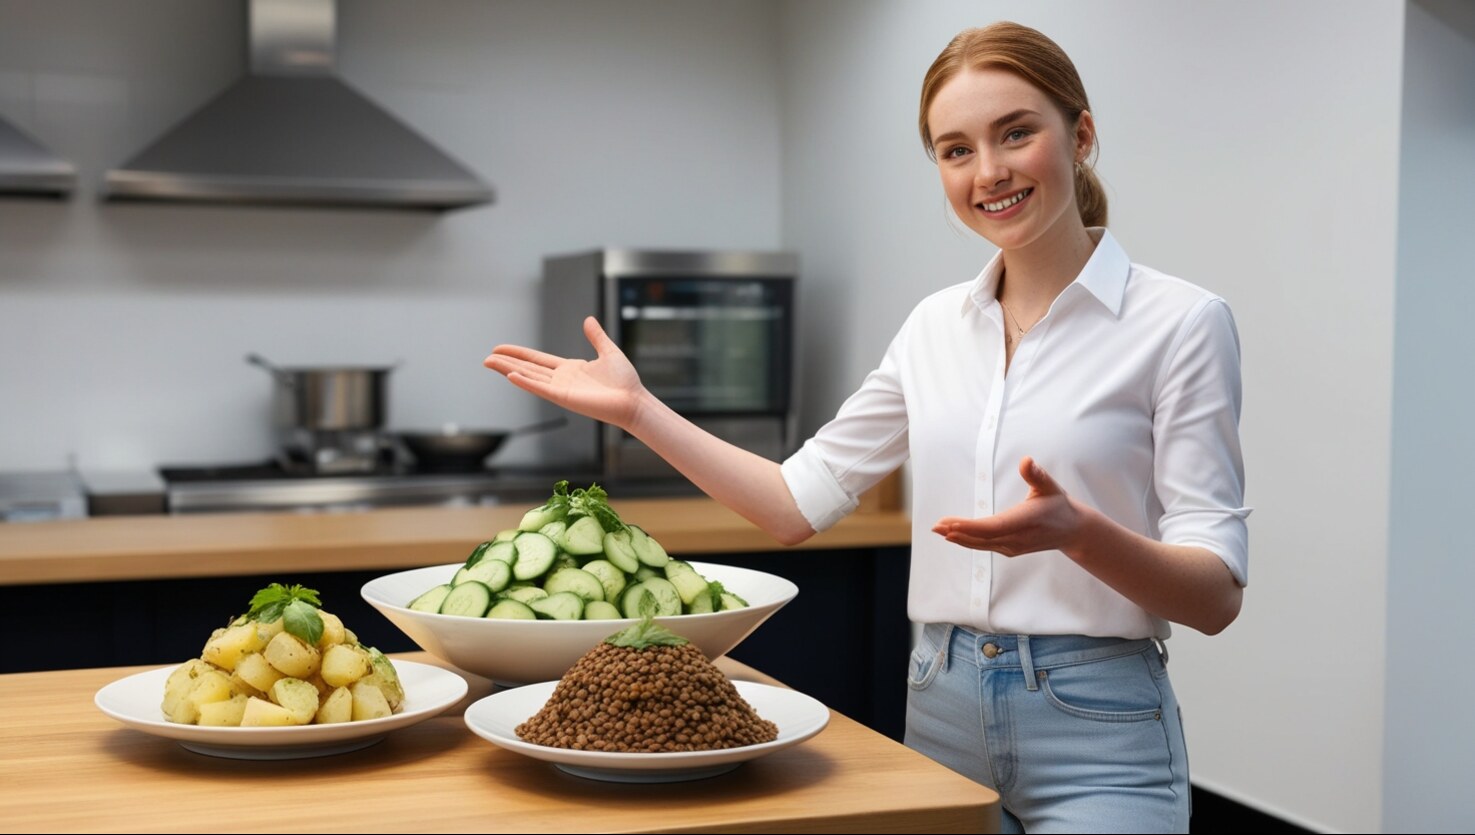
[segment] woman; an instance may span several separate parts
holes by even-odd
[[[1248,563],[1239,424],[1239,342],[1224,300],[1190,284],[1132,263],[1105,227],[1106,199],[1088,163],[1097,139],[1085,92],[1074,66],[1057,45],[1033,29],[1002,23],[960,33],[939,56],[924,79],[919,120],[924,145],[938,165],[945,194],[958,219],[1001,250],[975,280],[935,292],[917,305],[877,368],[828,424],[782,465],[734,448],[698,429],[648,394],[625,357],[591,318],[584,329],[598,356],[593,362],[560,358],[517,346],[498,346],[485,363],[525,390],[630,431],[712,496],[789,545],[799,542],[853,510],[861,493],[906,460],[912,465],[914,536],[908,606],[910,619],[926,625],[910,667],[906,744],[1001,793],[1004,831],[1187,831],[1189,812],[1187,760],[1179,713],[1159,647],[1173,621],[1216,634],[1237,617]]]

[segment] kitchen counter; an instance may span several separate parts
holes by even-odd
[[[120,517],[0,525],[0,585],[31,585],[77,582],[255,575],[299,571],[305,564],[322,571],[395,569],[462,561],[473,546],[503,529],[516,527],[526,507],[499,506],[482,508],[400,508],[337,514],[258,513]],[[624,518],[636,521],[674,554],[693,556],[778,550],[780,546],[754,525],[712,500],[702,497],[618,501],[613,506]],[[907,547],[911,533],[909,517],[899,510],[877,509],[855,513],[796,548],[806,550]]]
[[[492,691],[488,681],[472,676],[468,699],[441,716],[390,734],[384,741],[361,751],[316,759],[260,762],[218,759],[191,753],[174,742],[121,726],[92,705],[93,694],[105,684],[147,668],[111,668],[0,675],[0,832],[75,831],[163,832],[242,831],[291,832],[445,831],[512,832],[993,832],[998,826],[998,795],[835,712],[824,732],[806,742],[747,763],[725,775],[689,783],[627,785],[585,780],[483,741],[467,730],[460,715],[466,704]],[[732,678],[778,683],[726,657],[717,663]],[[396,657],[436,664],[423,652]]]

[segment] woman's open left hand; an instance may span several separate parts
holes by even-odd
[[[957,517],[944,517],[934,526],[933,531],[951,542],[973,549],[995,552],[1009,557],[1049,550],[1067,550],[1075,547],[1085,520],[1085,513],[1031,457],[1021,460],[1019,472],[1031,489],[1026,499],[1014,507],[990,516],[972,519]]]

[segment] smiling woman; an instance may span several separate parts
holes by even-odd
[[[1172,621],[1215,634],[1237,617],[1247,573],[1248,552],[1239,439],[1240,381],[1238,335],[1224,299],[1132,261],[1106,228],[1106,199],[1087,163],[1096,149],[1096,125],[1075,67],[1058,45],[1034,29],[1000,23],[960,33],[937,58],[924,81],[919,118],[924,145],[935,161],[949,204],[967,226],[1001,250],[976,278],[934,291],[917,305],[879,364],[831,421],[782,465],[737,449],[700,430],[651,395],[629,361],[591,317],[584,328],[597,359],[570,359],[519,346],[498,345],[485,362],[517,386],[638,437],[704,490],[786,544],[797,543],[853,512],[862,493],[907,460],[913,469],[913,535],[908,592],[908,617],[926,627],[908,668],[907,744],[1001,793],[1004,831],[1187,831],[1189,789],[1185,740],[1162,646]]]

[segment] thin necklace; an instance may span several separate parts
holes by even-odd
[[[999,298],[999,304],[1006,314],[1013,322],[1016,329],[1017,333],[1012,341],[1018,341],[1029,332],[1020,325],[1018,319],[1009,310]]]

